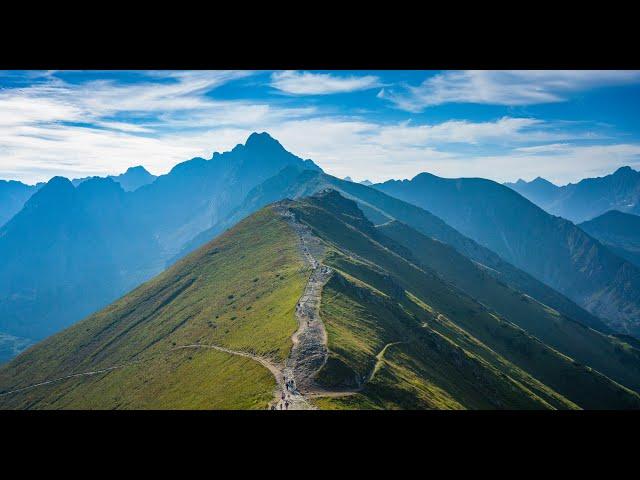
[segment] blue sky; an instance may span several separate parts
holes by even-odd
[[[136,71],[0,71],[0,178],[32,182],[45,181],[57,174],[69,177],[115,174],[139,163],[155,174],[165,173],[175,164],[196,156],[210,158],[213,152],[229,150],[254,131],[267,131],[293,153],[316,162],[331,175],[381,181],[393,178],[410,178],[424,171],[447,177],[486,177],[502,182],[541,176],[560,184],[610,173],[624,164],[640,169],[640,71]]]

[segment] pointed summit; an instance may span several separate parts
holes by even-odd
[[[624,166],[619,168],[615,171],[613,175],[619,176],[624,175],[630,175],[637,174],[638,172],[630,167],[631,166]]]
[[[130,167],[121,175],[109,177],[120,184],[125,191],[133,191],[145,185],[152,183],[157,177],[148,172],[144,167],[139,165],[139,166]]]
[[[248,137],[245,143],[245,148],[256,149],[272,149],[276,148],[284,150],[281,144],[266,132],[259,133],[255,132]]]
[[[150,175],[150,173],[145,169],[146,168],[140,165],[139,165],[137,166],[130,167],[126,170],[125,174],[141,174]]]

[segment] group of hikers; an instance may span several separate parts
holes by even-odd
[[[281,394],[281,401],[277,405],[273,404],[271,406],[271,410],[283,409],[288,410],[289,404],[290,406],[291,395],[288,393],[285,394],[285,390]],[[290,380],[285,379],[285,388],[287,392],[296,392],[295,391],[295,384],[293,379],[288,379]]]

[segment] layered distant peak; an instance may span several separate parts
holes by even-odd
[[[623,166],[616,170],[613,174],[615,176],[634,176],[638,174],[639,172],[633,169],[629,166]]]
[[[31,198],[27,203],[28,204],[35,202],[50,201],[54,201],[57,199],[70,197],[74,193],[75,189],[71,181],[65,177],[57,176],[52,178],[41,188]]]
[[[54,176],[47,182],[45,186],[42,190],[44,191],[45,188],[49,190],[56,188],[74,188],[71,182],[68,178],[60,176]]]
[[[135,166],[127,169],[125,173],[118,176],[112,177],[115,181],[119,183],[125,191],[133,191],[145,185],[152,183],[157,177],[148,172],[143,166]]]
[[[284,147],[275,139],[265,132],[259,133],[255,132],[250,135],[246,141],[244,147],[254,149],[256,148],[261,149],[279,149],[284,150]]]
[[[596,231],[601,234],[615,234],[629,236],[634,236],[640,238],[640,216],[621,212],[617,210],[611,210],[591,220],[578,225],[589,233]],[[596,238],[600,239],[600,235],[596,235]]]
[[[136,166],[130,167],[126,170],[125,175],[128,174],[132,174],[141,175],[139,174],[146,175],[151,175],[143,166],[139,165],[140,166]]]
[[[173,167],[169,173],[169,175],[189,173],[190,172],[197,171],[201,169],[206,166],[207,160],[200,157],[195,157],[191,159],[177,164]]]
[[[553,183],[543,178],[538,176],[534,180],[529,183],[533,184],[546,185],[550,185],[555,186]]]
[[[78,194],[88,198],[111,198],[114,196],[122,194],[124,191],[121,185],[111,177],[92,177],[76,187]]]

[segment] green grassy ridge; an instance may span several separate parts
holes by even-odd
[[[360,380],[370,375],[377,361],[376,356],[388,346],[376,372],[358,395],[359,400],[340,398],[324,399],[318,404],[329,409],[346,403],[365,402],[367,408],[449,409],[478,408],[487,409],[494,408],[531,409],[550,408],[552,407],[521,384],[508,380],[488,363],[470,355],[445,337],[433,332],[427,332],[395,302],[377,294],[372,290],[356,285],[338,273],[325,286],[321,307],[321,314],[327,328],[330,354],[333,360],[320,372],[319,379],[332,387],[349,387],[355,384],[343,382],[348,372]]]
[[[487,266],[498,279],[507,283],[517,290],[526,293],[570,317],[582,323],[605,333],[613,331],[599,319],[571,300],[530,275],[502,259],[496,253],[468,238],[433,214],[419,207],[388,195],[378,190],[358,184],[344,181],[322,173],[325,183],[338,191],[344,196],[355,201],[368,218],[376,224],[384,223],[390,219],[395,219],[413,228],[423,234],[450,245],[465,256],[482,265]]]
[[[95,370],[134,361],[142,361],[136,369],[150,375],[145,364],[153,365],[152,358],[181,345],[210,343],[269,356],[278,361],[284,361],[291,348],[291,336],[297,327],[294,311],[295,305],[303,291],[309,272],[299,253],[297,237],[288,225],[270,208],[265,208],[182,260],[166,271],[90,317],[34,346],[0,369],[0,391],[8,391],[45,380],[79,372]],[[237,408],[245,408],[243,389],[217,392],[232,399],[229,404],[224,398],[212,399],[210,405],[232,405],[234,397],[238,399]],[[124,372],[113,371],[100,380],[100,388],[107,392],[118,388],[115,384]],[[220,375],[242,376],[241,362],[224,362],[230,372],[221,371]],[[51,387],[40,387],[29,392],[29,398],[39,394],[46,403]],[[65,395],[64,405],[72,405],[80,399]],[[272,395],[272,384],[262,383],[264,394]],[[7,397],[0,397],[0,408],[8,405]],[[83,377],[67,385],[88,381]],[[141,398],[136,405],[144,405],[146,400]],[[79,396],[85,390],[74,387]],[[180,406],[169,401],[171,408]]]
[[[640,351],[620,339],[603,334],[565,316],[504,284],[449,246],[425,236],[400,222],[394,221],[376,228],[381,232],[408,249],[420,265],[438,272],[443,278],[491,309],[522,328],[548,345],[583,363],[587,364],[618,382],[636,391],[640,391]]]
[[[353,226],[347,224],[323,208],[324,194],[300,202],[293,208],[300,220],[308,224],[319,236],[335,246],[339,245],[350,254],[354,254],[392,275],[398,284],[437,311],[458,324],[471,335],[506,359],[558,393],[584,408],[637,408],[640,404],[638,395],[607,378],[592,369],[575,363],[571,359],[548,347],[515,325],[498,317],[453,286],[443,281],[434,273],[420,269],[406,259],[385,247],[382,243],[367,236]],[[358,277],[358,272],[350,271],[351,276]],[[565,378],[573,378],[570,383]],[[375,230],[370,226],[367,231]],[[350,214],[341,218],[349,218]],[[344,268],[343,264],[336,268]]]
[[[361,281],[357,284],[369,289],[374,293],[383,295],[397,304],[401,311],[397,316],[411,318],[408,324],[413,327],[426,327],[427,331],[417,331],[414,336],[424,336],[429,332],[433,332],[452,342],[453,346],[463,348],[467,356],[472,357],[496,368],[504,375],[518,383],[541,400],[556,408],[576,408],[577,406],[492,350],[467,333],[462,329],[442,316],[430,306],[421,301],[411,294],[404,291],[399,295],[397,291],[397,285],[392,286],[391,290],[387,290],[384,285],[389,283],[385,277],[381,277],[379,273],[372,273],[366,276],[360,273],[366,270],[366,266],[352,259],[343,258],[342,260],[330,260],[334,266],[338,265],[342,268],[347,270],[377,284],[378,288],[385,289],[390,295],[386,295],[376,288]],[[349,264],[354,265],[353,270]]]

